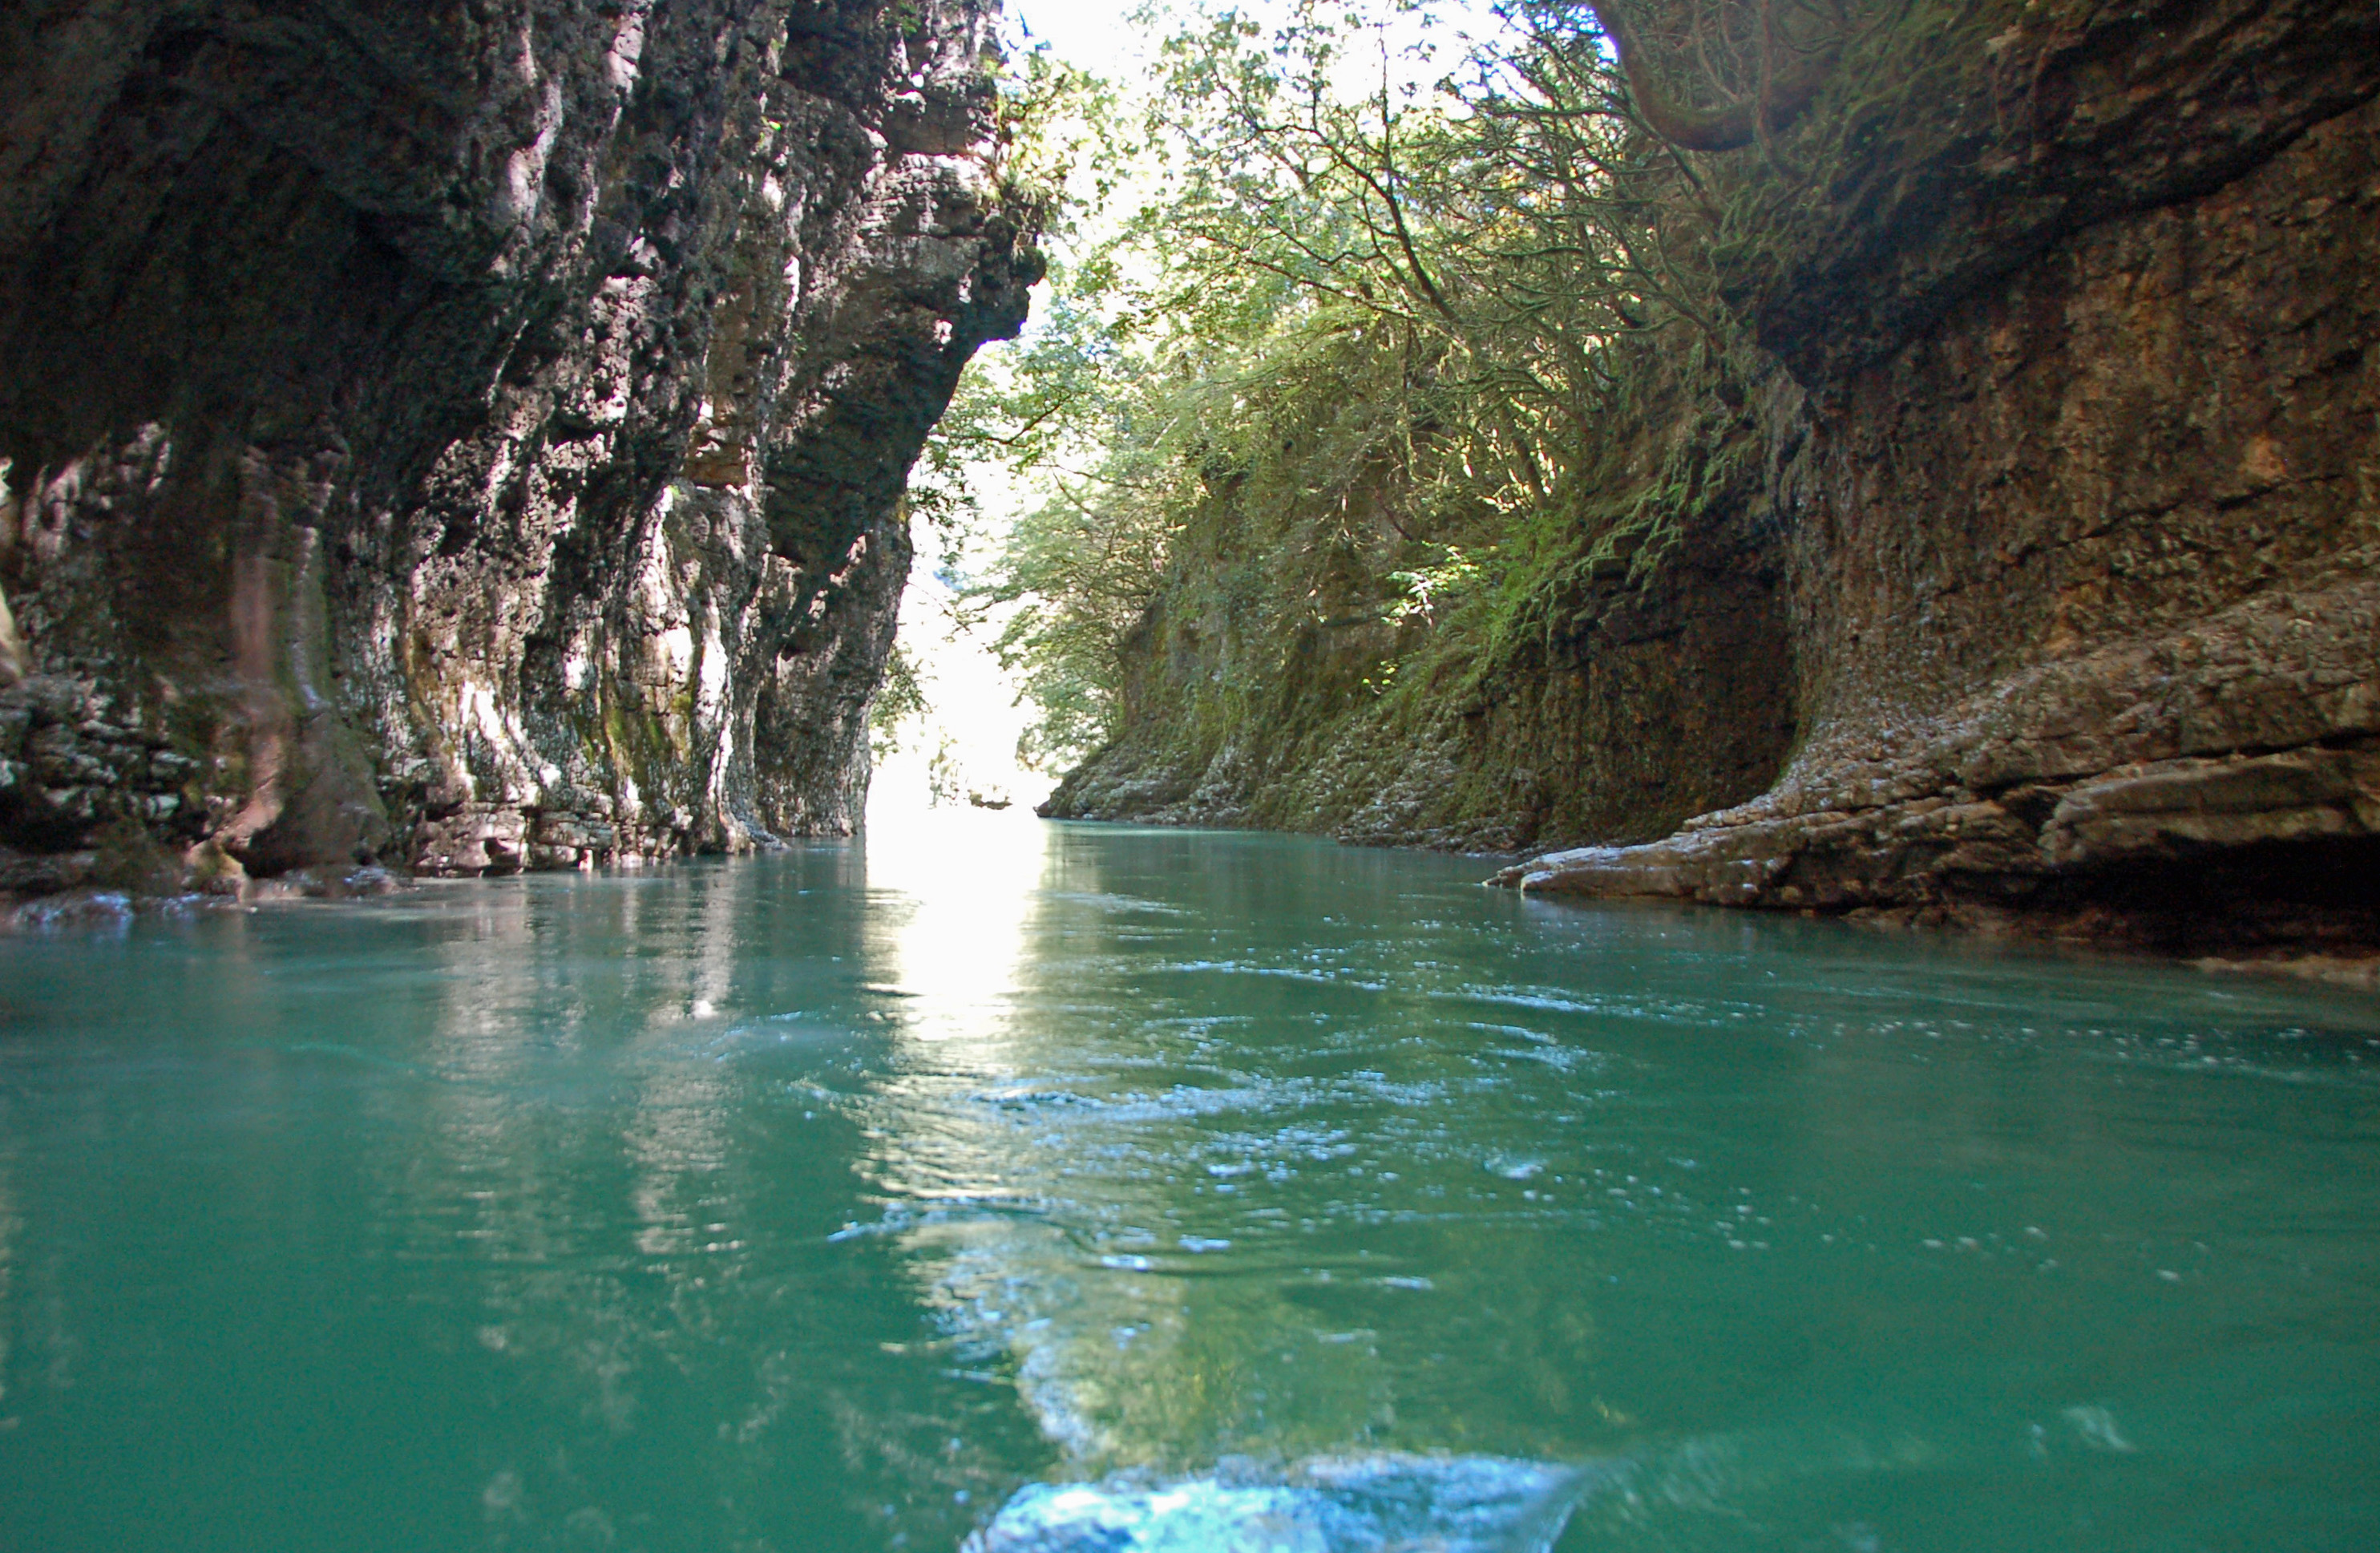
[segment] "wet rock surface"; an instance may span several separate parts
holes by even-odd
[[[0,386],[0,835],[6,891],[69,890],[115,867],[188,883],[371,864],[432,873],[499,872],[752,846],[853,826],[867,782],[866,722],[910,557],[900,502],[908,467],[976,346],[1015,331],[1038,267],[1027,212],[1002,206],[994,172],[986,10],[967,0],[901,6],[649,0],[601,5],[157,4],[18,6],[0,25],[0,336],[13,368]]]

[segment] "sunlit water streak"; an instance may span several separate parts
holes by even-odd
[[[407,899],[0,945],[0,1548],[1092,1549],[2342,1547],[2380,1547],[2380,1009],[2347,995],[1711,913],[1563,907],[1477,889],[1479,864],[1267,837],[1111,831],[965,816],[772,859],[635,875],[432,886]]]

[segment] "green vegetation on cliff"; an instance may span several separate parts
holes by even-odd
[[[1559,795],[1512,794],[1512,759],[1464,759],[1463,723],[1540,681],[1578,619],[1657,589],[1698,531],[1722,536],[1754,505],[1760,359],[1731,301],[1774,283],[1796,191],[1864,156],[1887,176],[1891,148],[1954,132],[1960,113],[1945,66],[1987,62],[1977,8],[1638,4],[1635,29],[1560,0],[1509,6],[1494,36],[1421,63],[1394,55],[1383,19],[1303,6],[1268,28],[1236,11],[1196,17],[1163,45],[1161,79],[1138,116],[1079,81],[1043,99],[1047,116],[1091,126],[1106,188],[1138,203],[1077,250],[1030,348],[963,398],[944,436],[943,458],[1002,456],[1036,475],[1043,499],[1011,531],[988,596],[1014,605],[999,643],[1045,711],[1032,754],[1062,765],[1094,757],[1058,800],[1065,811],[1102,780],[1125,785],[1088,807],[1348,831],[1419,746],[1438,751],[1429,840],[1528,842],[1542,829],[1661,830],[1695,807],[1749,795],[1783,753],[1774,737],[1742,767],[1621,814],[1561,813]]]
[[[2188,863],[2192,848],[2371,831],[2331,795],[2206,835],[2164,820],[2077,850],[2066,805],[2149,762],[2232,759],[2322,742],[2320,770],[2380,736],[2362,629],[2372,564],[2372,153],[2380,18],[2342,0],[1605,0],[1514,4],[1494,35],[1420,67],[1386,40],[1447,35],[1393,16],[1210,14],[1179,29],[1141,119],[1105,101],[1096,143],[1132,213],[1082,244],[1037,348],[967,403],[961,433],[1010,449],[1047,499],[1015,526],[986,597],[1045,709],[1038,753],[1073,767],[1045,813],[1316,830],[1355,840],[1516,849],[1682,838],[1624,864],[1580,863],[1577,888],[1837,908],[2082,901],[2119,884],[2070,874]],[[2306,899],[2332,887],[2308,853]]]

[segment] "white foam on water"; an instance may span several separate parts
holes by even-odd
[[[989,1523],[969,1537],[961,1553],[1546,1553],[1595,1479],[1590,1468],[1488,1457],[1457,1458],[1380,1454],[1313,1460],[1286,1470],[1227,1464],[1208,1476],[1160,1482],[1124,1474],[1093,1484],[1035,1484],[1019,1490]]]

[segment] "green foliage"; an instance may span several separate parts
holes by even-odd
[[[933,466],[944,487],[990,458],[1036,495],[971,597],[1002,622],[996,646],[1044,712],[1023,755],[1066,764],[1112,734],[1140,696],[1188,738],[1217,747],[1250,718],[1293,729],[1334,711],[1486,684],[1541,650],[1589,587],[1643,584],[1679,551],[1685,528],[1750,495],[1754,441],[1742,407],[1757,358],[1725,300],[1780,271],[1815,188],[1885,183],[1973,119],[1977,30],[1993,0],[1816,5],[1796,0],[1630,0],[1636,66],[1626,83],[1593,6],[1581,0],[1510,0],[1503,30],[1426,89],[1390,55],[1379,18],[1293,0],[1269,28],[1241,10],[1190,13],[1160,49],[1160,81],[1135,121],[1101,83],[1051,78],[1040,87],[1050,144],[1097,145],[1095,189],[1127,205],[1095,240],[1078,226],[1029,344],[966,386]],[[1729,118],[1752,127],[1743,150],[1692,153],[1649,131],[1631,91],[1662,91],[1667,123]],[[1207,666],[1193,685],[1157,660],[1194,647]],[[1790,75],[1797,124],[1767,94]]]
[[[1487,574],[1480,563],[1454,545],[1441,545],[1445,559],[1438,564],[1389,573],[1389,581],[1400,585],[1404,594],[1390,606],[1390,618],[1402,621],[1417,617],[1434,625],[1441,612],[1459,603],[1475,591]]]
[[[902,646],[895,644],[889,658],[869,711],[870,748],[873,758],[880,763],[902,749],[908,724],[923,723],[930,710],[922,673],[914,657]]]
[[[930,807],[955,807],[965,799],[965,775],[957,743],[946,732],[940,738],[928,768],[929,801]]]
[[[1132,152],[1116,132],[1119,105],[1111,85],[1036,49],[1000,78],[1000,119],[992,169],[1003,207],[1030,214],[1052,255],[1047,286],[1027,338],[1014,350],[979,356],[971,363],[911,477],[910,512],[927,522],[950,569],[979,536],[984,515],[977,480],[987,469],[1034,470],[1063,443],[1114,363],[1101,322],[1088,311],[1111,282],[1098,254],[1068,262],[1063,256],[1081,248],[1080,220],[1111,201]]]
[[[996,449],[1009,467],[1037,480],[1044,498],[1015,525],[980,601],[1009,612],[997,646],[1045,713],[1026,753],[1049,762],[1071,759],[1111,733],[1148,637],[1152,604],[1185,586],[1220,625],[1279,638],[1245,655],[1250,692],[1296,647],[1285,637],[1366,622],[1461,634],[1479,604],[1542,569],[1540,552],[1575,550],[1583,461],[1621,382],[1612,350],[1694,312],[1663,300],[1679,287],[1653,202],[1627,181],[1675,176],[1609,115],[1533,117],[1503,109],[1519,88],[1485,57],[1468,63],[1482,83],[1467,95],[1402,81],[1378,36],[1357,19],[1306,5],[1269,32],[1239,12],[1196,17],[1160,49],[1161,83],[1136,130],[1109,144],[1137,153],[1136,209],[1061,270],[1032,344],[966,390],[948,453],[960,463]],[[1206,566],[1234,544],[1262,564],[1177,578],[1185,535]],[[1345,91],[1360,62],[1378,89]],[[1096,111],[1120,129],[1112,97],[1098,96]],[[1375,665],[1366,682],[1386,687],[1393,668]]]

